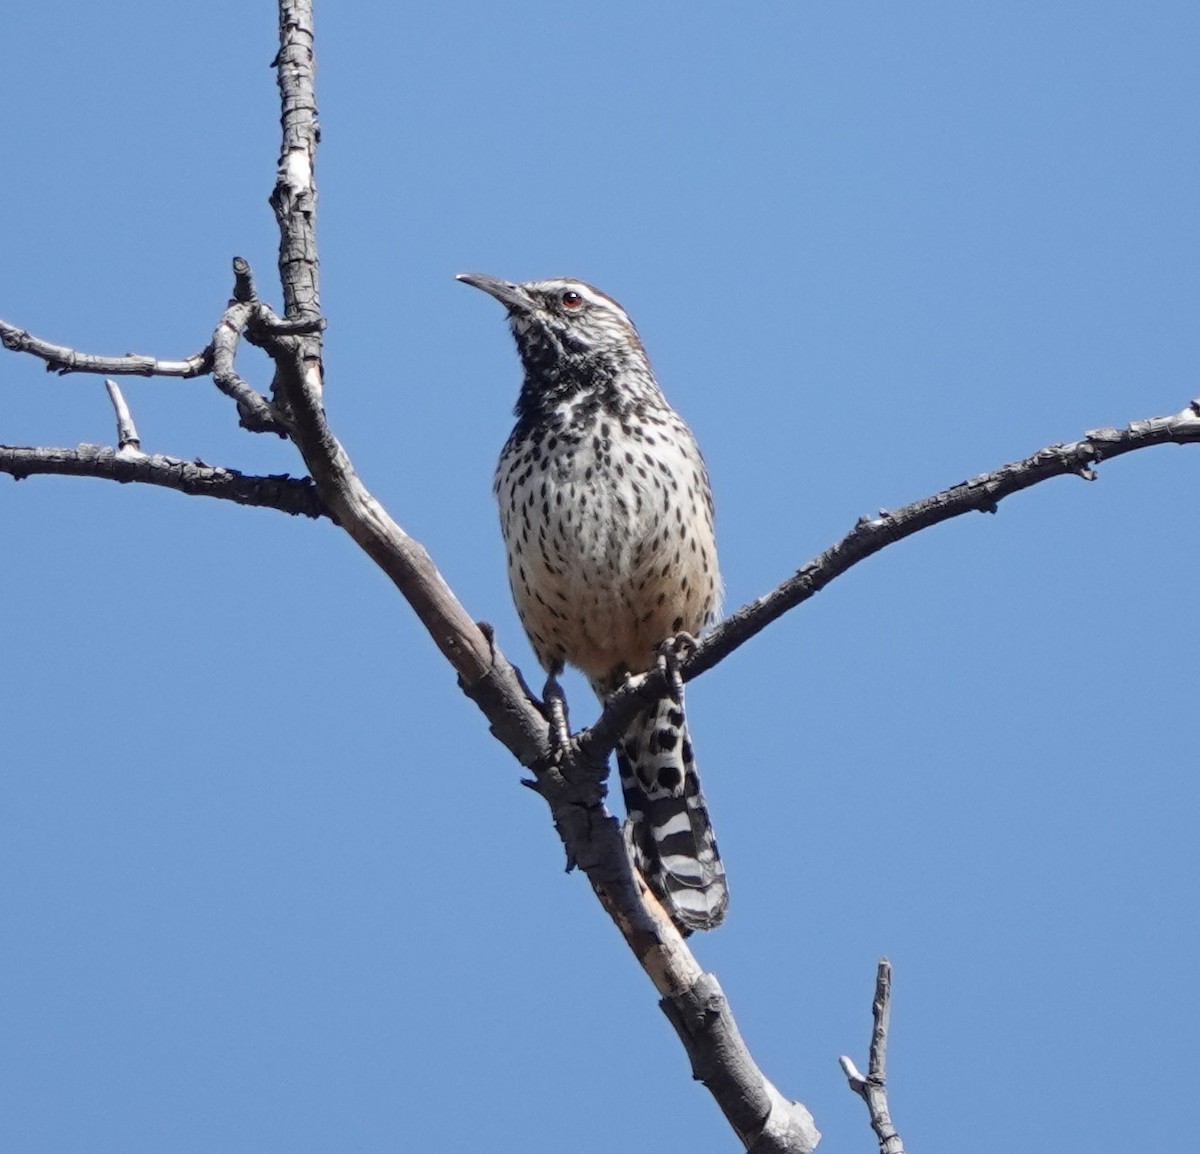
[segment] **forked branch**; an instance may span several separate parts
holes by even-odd
[[[399,527],[365,488],[326,422],[321,400],[324,383],[319,334],[299,337],[267,337],[262,344],[275,361],[277,393],[292,422],[292,435],[320,492],[340,524],[396,583],[456,671],[464,688],[491,720],[493,732],[536,774],[535,788],[547,799],[570,862],[580,867],[671,1011],[672,1023],[699,1018],[699,1028],[687,1031],[693,1063],[747,1148],[763,1154],[809,1154],[819,1138],[808,1111],[778,1094],[754,1064],[747,1050],[727,1044],[739,1037],[723,995],[698,964],[672,923],[630,866],[617,822],[604,808],[603,767],[587,761],[577,749],[556,757],[550,748],[544,720],[518,676],[494,644],[491,632],[475,624],[441,577],[425,550]],[[314,171],[317,130],[313,79],[311,0],[280,0],[281,47],[276,63],[283,108],[283,144],[272,201],[281,230],[280,263],[287,319],[316,315],[320,296],[314,225],[316,198]]]
[[[861,1097],[868,1107],[871,1125],[878,1139],[880,1154],[905,1154],[903,1143],[891,1121],[886,1090],[887,1068],[887,1048],[890,1023],[891,966],[886,958],[879,961],[873,1007],[873,1023],[867,1076],[862,1075],[848,1055],[840,1057],[840,1064],[847,1078],[850,1089]]]
[[[73,449],[0,447],[0,472],[19,478],[44,472],[147,483],[336,521],[396,584],[458,675],[462,688],[486,715],[497,738],[534,774],[533,787],[547,801],[570,863],[580,868],[652,982],[690,1057],[695,1077],[707,1086],[746,1148],[756,1154],[808,1154],[820,1137],[806,1108],[782,1096],[753,1063],[715,976],[706,973],[628,860],[618,823],[604,807],[608,753],[638,711],[664,693],[667,674],[660,670],[633,680],[609,700],[599,721],[564,750],[553,748],[540,704],[499,650],[489,628],[476,623],[451,591],[422,545],[406,534],[365,487],[325,419],[319,280],[315,228],[317,123],[314,83],[312,0],[279,0],[280,49],[275,61],[282,106],[282,143],[272,199],[280,231],[279,269],[285,310],[281,319],[257,298],[248,264],[235,260],[235,289],[207,348],[182,362],[135,356],[101,357],[58,346],[0,321],[0,340],[6,347],[41,358],[52,372],[181,377],[212,374],[217,385],[236,401],[243,426],[286,436],[297,445],[312,478],[259,477],[143,452],[118,392],[112,393],[119,420],[118,449],[87,445]],[[1097,462],[1154,444],[1200,442],[1200,411],[1195,403],[1176,415],[1136,423],[1123,430],[1097,430],[899,509],[861,520],[850,533],[768,594],[737,611],[708,635],[680,667],[686,680],[711,668],[784,613],[802,603],[854,565],[896,541],[968,511],[994,511],[1002,498],[1058,475],[1090,476]],[[850,1085],[867,1100],[882,1154],[903,1154],[887,1114],[884,1084],[890,970],[880,963],[870,1070],[865,1078],[843,1058]],[[252,389],[236,371],[236,357],[242,337],[265,350],[276,368],[271,399]]]

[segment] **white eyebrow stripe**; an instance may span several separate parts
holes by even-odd
[[[567,290],[578,291],[591,305],[600,307],[619,316],[630,328],[634,327],[628,315],[620,304],[611,297],[584,282],[565,278],[536,282],[530,287],[550,292],[561,292]]]
[[[590,303],[614,311],[625,320],[628,325],[632,323],[622,307],[614,300],[606,295],[581,282],[577,282],[572,286]]]

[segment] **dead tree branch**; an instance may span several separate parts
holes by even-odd
[[[254,390],[236,371],[236,352],[243,332],[255,318],[260,308],[256,300],[241,301],[237,299],[235,289],[235,299],[226,309],[215,331],[210,345],[213,381],[220,390],[235,401],[239,415],[239,423],[251,432],[273,432],[284,438],[288,435],[287,422],[266,397]],[[235,280],[240,281],[242,267],[249,281],[249,266],[240,258],[234,258]]]
[[[840,1063],[851,1089],[863,1099],[869,1110],[871,1125],[878,1139],[880,1154],[904,1154],[904,1146],[891,1121],[886,1092],[886,1075],[887,1047],[890,1022],[891,967],[886,958],[879,961],[873,1007],[873,1024],[869,1055],[868,1074],[864,1077],[849,1057],[841,1056]]]
[[[30,354],[44,361],[47,371],[61,375],[81,373],[189,378],[204,375],[210,370],[212,350],[210,346],[186,359],[174,361],[136,354],[120,356],[104,356],[81,352],[45,340],[0,319],[0,341],[8,350]]]
[[[463,691],[482,709],[495,735],[534,776],[529,785],[546,800],[571,865],[580,868],[658,992],[663,1009],[686,1049],[696,1078],[707,1086],[746,1148],[756,1154],[808,1154],[820,1138],[807,1109],[781,1095],[754,1064],[715,976],[705,972],[628,859],[618,823],[605,807],[608,754],[637,712],[664,692],[668,675],[662,669],[635,679],[608,701],[599,721],[563,749],[553,748],[543,708],[499,650],[489,627],[475,623],[446,583],[423,546],[407,534],[368,491],[327,423],[321,398],[325,387],[317,246],[315,162],[319,135],[315,97],[312,0],[279,0],[280,48],[275,63],[281,102],[281,148],[271,200],[280,232],[279,270],[284,306],[282,319],[257,297],[249,265],[236,258],[234,294],[204,351],[180,362],[138,356],[100,357],[52,344],[0,321],[0,340],[8,348],[38,357],[56,373],[192,377],[212,373],[216,385],[236,402],[241,422],[248,430],[276,432],[296,444],[312,478],[260,477],[143,452],[118,389],[109,389],[118,417],[118,450],[85,444],[74,449],[0,447],[0,471],[16,478],[53,473],[145,483],[335,521],[395,583],[457,674]],[[711,668],[784,613],[799,605],[860,561],[916,532],[969,511],[994,512],[1000,499],[1052,477],[1073,474],[1090,478],[1097,462],[1154,444],[1200,442],[1200,411],[1195,403],[1180,414],[1092,432],[1072,444],[1057,445],[890,513],[860,520],[850,533],[768,594],[741,608],[708,635],[680,667],[686,680]],[[867,1100],[883,1154],[903,1154],[883,1098],[889,976],[881,962],[870,1072],[865,1080],[846,1058],[842,1060],[852,1087]],[[264,350],[275,365],[271,399],[251,388],[237,372],[236,357],[242,338]],[[869,1095],[878,1089],[881,1113]]]
[[[36,475],[55,475],[98,478],[123,483],[138,482],[175,490],[188,495],[217,498],[243,505],[270,508],[288,514],[316,518],[329,516],[311,480],[284,475],[264,476],[248,475],[235,470],[158,454],[131,454],[106,446],[83,444],[74,449],[47,447],[16,447],[0,445],[0,472],[19,480]]]
[[[727,1044],[739,1036],[723,996],[719,997],[673,925],[630,867],[617,822],[604,809],[603,768],[573,753],[557,761],[551,757],[545,723],[518,677],[494,645],[491,634],[473,622],[437,570],[425,549],[403,532],[364,486],[326,422],[320,398],[324,386],[320,334],[303,336],[259,335],[259,341],[276,363],[276,391],[293,424],[292,435],[321,494],[339,523],[394,581],[457,672],[464,689],[488,715],[494,731],[537,776],[535,787],[547,799],[570,862],[584,870],[596,893],[678,1021],[685,1018],[684,1006],[695,1004],[707,1028],[689,1032],[693,1062],[748,1149],[793,1154],[812,1150],[818,1137],[807,1110],[784,1099],[754,1065],[747,1050]],[[280,0],[281,47],[276,62],[282,105],[283,142],[272,201],[281,232],[280,269],[287,320],[319,316],[319,281],[314,224],[317,199],[314,172],[318,133],[314,90],[312,0]]]
[[[709,670],[788,611],[805,602],[851,568],[890,545],[940,523],[970,512],[996,513],[1000,500],[1052,478],[1072,475],[1093,481],[1097,464],[1133,451],[1166,444],[1186,445],[1200,442],[1200,399],[1176,414],[1133,422],[1123,429],[1103,428],[1087,432],[1081,440],[1048,446],[1029,456],[892,511],[881,510],[875,518],[863,517],[846,536],[809,562],[773,590],[737,610],[705,635],[690,657],[679,666],[685,682]],[[667,689],[665,670],[657,670],[631,681],[609,699],[600,719],[577,739],[592,759],[605,757],[635,716]]]
[[[117,426],[118,454],[140,454],[141,441],[126,401],[117,383],[110,379],[106,379],[105,384],[109,398],[114,410]]]
[[[684,678],[698,676],[790,609],[804,602],[854,565],[891,544],[920,531],[969,512],[995,513],[1002,499],[1054,477],[1074,475],[1090,481],[1095,478],[1094,465],[1129,452],[1163,444],[1192,444],[1200,442],[1200,402],[1193,402],[1179,413],[1134,422],[1122,430],[1107,428],[1088,431],[1081,440],[1045,447],[1031,456],[959,484],[893,512],[883,510],[874,518],[862,518],[845,538],[807,564],[775,590],[733,614],[706,638],[684,668]]]

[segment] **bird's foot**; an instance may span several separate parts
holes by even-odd
[[[556,759],[560,760],[570,746],[570,735],[566,699],[556,675],[552,673],[547,678],[543,692],[545,710],[550,726],[550,735],[551,747]]]
[[[662,642],[657,648],[658,661],[665,671],[667,677],[672,698],[678,705],[683,703],[683,682],[681,672],[682,665],[697,649],[698,641],[692,634],[682,631],[674,636]]]

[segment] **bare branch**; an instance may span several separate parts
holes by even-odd
[[[27,353],[44,361],[48,371],[63,375],[71,373],[87,373],[111,375],[157,376],[187,378],[203,375],[211,369],[211,346],[183,360],[162,360],[149,356],[130,354],[123,356],[103,356],[85,353],[41,339],[0,319],[0,342],[11,351]]]
[[[494,644],[490,631],[475,624],[444,581],[423,546],[405,534],[361,483],[345,452],[326,424],[315,382],[320,376],[319,360],[305,358],[299,342],[273,346],[279,368],[278,383],[294,419],[293,434],[322,495],[340,524],[392,579],[458,673],[464,690],[488,716],[493,733],[537,776],[533,787],[547,800],[571,865],[580,867],[640,963],[668,1005],[667,1014],[685,1038],[694,1066],[749,1149],[774,1154],[807,1154],[815,1144],[817,1134],[807,1109],[784,1098],[755,1066],[738,1033],[731,1014],[713,979],[707,977],[668,917],[631,867],[618,823],[604,808],[606,760],[591,761],[578,746],[556,761],[550,748],[546,721],[516,673]]]
[[[122,392],[116,382],[110,379],[105,379],[105,386],[116,417],[117,425],[118,453],[125,454],[131,451],[135,454],[140,452],[141,442],[131,414]]]
[[[608,753],[639,710],[665,692],[669,673],[662,668],[632,680],[608,701],[599,722],[560,750],[550,740],[544,710],[499,650],[489,628],[475,623],[443,579],[426,550],[393,520],[363,484],[325,419],[319,274],[315,229],[317,124],[314,83],[312,0],[279,0],[280,50],[275,62],[282,106],[282,143],[271,200],[280,230],[279,270],[285,303],[283,319],[258,299],[248,263],[234,259],[234,293],[206,350],[183,362],[142,357],[103,358],[51,344],[0,321],[0,339],[6,347],[40,357],[51,371],[191,377],[211,371],[219,388],[235,400],[245,427],[288,435],[298,447],[313,477],[259,477],[142,452],[120,391],[111,384],[121,449],[84,445],[74,449],[0,447],[0,470],[15,478],[53,472],[151,484],[336,521],[395,583],[455,670],[465,691],[488,717],[493,732],[534,775],[533,788],[547,801],[570,864],[580,868],[660,995],[662,1007],[689,1053],[695,1077],[705,1083],[748,1150],[760,1154],[808,1154],[819,1137],[806,1108],[783,1097],[752,1062],[716,978],[704,972],[678,931],[630,863],[618,823],[605,808]],[[717,664],[764,627],[884,546],[968,511],[994,511],[1002,498],[1056,475],[1090,476],[1097,461],[1154,444],[1200,442],[1200,419],[1196,405],[1180,414],[1137,423],[1124,430],[1098,430],[890,513],[861,520],[847,536],[765,596],[737,611],[707,636],[677,670],[688,680]],[[903,1154],[888,1117],[884,1092],[890,967],[880,964],[869,1074],[864,1079],[847,1057],[842,1064],[851,1085],[868,1103],[882,1154]],[[235,371],[241,337],[265,349],[275,366],[273,403],[250,387]]]
[[[569,757],[563,764],[540,768],[533,788],[549,802],[557,830],[567,849],[569,863],[583,869],[601,902],[660,995],[660,1006],[678,1034],[691,1060],[694,1077],[706,1086],[745,1146],[756,1154],[810,1154],[820,1137],[809,1110],[783,1096],[757,1067],[739,1032],[728,1003],[715,976],[704,972],[665,910],[637,872],[632,870],[618,821],[603,808],[605,764],[591,765]]]
[[[335,519],[397,586],[457,673],[464,689],[488,715],[493,731],[525,766],[548,765],[551,759],[544,719],[515,671],[495,647],[490,629],[478,626],[452,592],[423,546],[404,531],[365,487],[327,423],[321,401],[323,371],[320,332],[284,336],[267,329],[253,336],[276,362],[276,391],[292,422],[291,435],[310,470],[318,490]],[[275,60],[282,107],[282,146],[271,201],[281,233],[279,268],[288,320],[314,320],[319,299],[319,273],[315,233],[315,156],[318,139],[314,86],[312,0],[280,0],[280,50]]]
[[[235,278],[234,292],[231,303],[243,303],[247,304],[256,302],[258,298],[252,271],[248,261],[238,255],[231,260]]]
[[[235,370],[236,352],[242,333],[258,308],[257,301],[240,302],[236,300],[238,285],[235,289],[235,300],[226,309],[214,333],[211,344],[213,381],[220,390],[236,402],[241,426],[253,432],[273,432],[284,438],[288,435],[288,427],[284,419],[267,398],[252,388]],[[240,258],[235,258],[235,280],[239,279],[236,272]],[[248,279],[249,266],[241,261]]]
[[[424,547],[407,535],[390,517],[359,479],[348,457],[326,423],[320,398],[323,382],[320,332],[302,336],[258,334],[263,346],[276,362],[276,387],[294,424],[292,435],[322,495],[338,522],[398,586],[465,684],[471,686],[488,674],[494,662],[492,641],[468,615],[437,570]],[[280,0],[280,50],[275,60],[282,107],[282,146],[271,200],[281,233],[279,264],[287,320],[316,317],[319,307],[319,276],[315,231],[315,155],[319,135],[315,106],[312,0]]]
[[[891,965],[885,957],[878,964],[875,996],[873,1002],[873,1022],[868,1073],[865,1079],[850,1058],[843,1055],[839,1060],[851,1089],[863,1099],[869,1110],[871,1125],[878,1139],[880,1154],[904,1154],[904,1146],[891,1121],[886,1092],[886,1055],[890,1018]]]
[[[706,976],[673,924],[631,867],[617,821],[604,808],[606,761],[590,762],[578,749],[553,757],[545,720],[519,677],[495,646],[490,630],[475,624],[438,572],[426,550],[396,524],[360,481],[347,455],[327,425],[321,403],[323,372],[319,335],[283,336],[264,333],[254,336],[275,360],[277,398],[292,420],[291,433],[326,504],[341,525],[395,583],[459,675],[461,685],[490,719],[493,731],[536,776],[533,787],[547,800],[571,865],[579,866],[663,998],[664,1008],[687,1044],[694,1066],[749,1149],[776,1154],[808,1154],[818,1137],[807,1110],[786,1100],[762,1075],[745,1049],[716,980]],[[281,49],[276,61],[283,109],[283,144],[272,201],[281,232],[280,268],[288,319],[317,315],[319,294],[313,214],[316,201],[314,165],[317,134],[312,69],[312,16],[310,0],[281,0]]]
[[[249,386],[237,373],[234,366],[236,350],[242,332],[249,322],[274,332],[292,328],[257,301],[248,264],[240,258],[234,258],[235,282],[234,299],[225,310],[209,345],[202,351],[182,361],[170,361],[134,354],[118,357],[100,356],[82,352],[44,340],[0,319],[0,341],[9,350],[28,353],[45,361],[47,370],[61,375],[80,373],[191,378],[211,373],[219,389],[236,401],[241,425],[253,432],[273,432],[281,436],[287,436],[286,424],[267,399]]]
[[[284,295],[285,315],[289,320],[320,315],[319,276],[315,228],[317,200],[315,180],[315,162],[319,133],[316,108],[313,39],[314,31],[311,0],[279,0],[280,48],[275,63],[282,108],[281,116],[282,142],[275,185],[270,199],[280,227],[279,265]]]
[[[1138,421],[1121,430],[1108,428],[1090,431],[1079,441],[1048,446],[1027,458],[979,476],[893,512],[881,511],[876,518],[863,518],[846,537],[816,558],[769,594],[740,609],[703,640],[696,653],[684,666],[684,678],[692,678],[707,670],[784,613],[802,603],[859,562],[891,544],[937,524],[972,511],[995,512],[1001,499],[1055,477],[1075,475],[1091,480],[1097,463],[1129,452],[1167,443],[1186,444],[1200,442],[1200,416],[1193,404],[1177,414]]]
[[[84,444],[72,449],[45,447],[17,447],[0,445],[0,474],[7,474],[18,480],[35,475],[58,475],[92,477],[125,483],[139,482],[176,490],[182,493],[226,500],[242,505],[271,508],[281,512],[315,518],[329,515],[310,479],[285,476],[257,476],[162,455],[122,452],[106,446]]]
[[[821,1136],[810,1113],[802,1104],[786,1100],[758,1070],[734,1022],[726,999],[714,975],[702,973],[686,991],[662,999],[660,1005],[681,1038],[692,1062],[693,1077],[706,1085],[751,1154],[807,1154],[815,1148]]]
[[[845,537],[798,570],[796,574],[765,595],[745,605],[712,629],[679,668],[684,680],[690,680],[709,670],[783,614],[803,603],[855,565],[892,544],[932,526],[973,511],[995,513],[1001,499],[1055,477],[1073,475],[1092,480],[1098,463],[1130,452],[1164,444],[1192,444],[1200,442],[1200,400],[1176,414],[1137,421],[1122,429],[1107,428],[1088,431],[1082,440],[1048,446],[1030,456],[890,512],[883,510],[874,518],[862,518]],[[663,694],[668,685],[663,669],[632,679],[609,699],[599,721],[577,739],[590,758],[606,756],[638,713]]]
[[[318,316],[287,319],[278,317],[266,306],[260,304],[251,328],[261,333],[263,338],[291,335],[311,335],[325,332],[327,325],[325,318]]]

